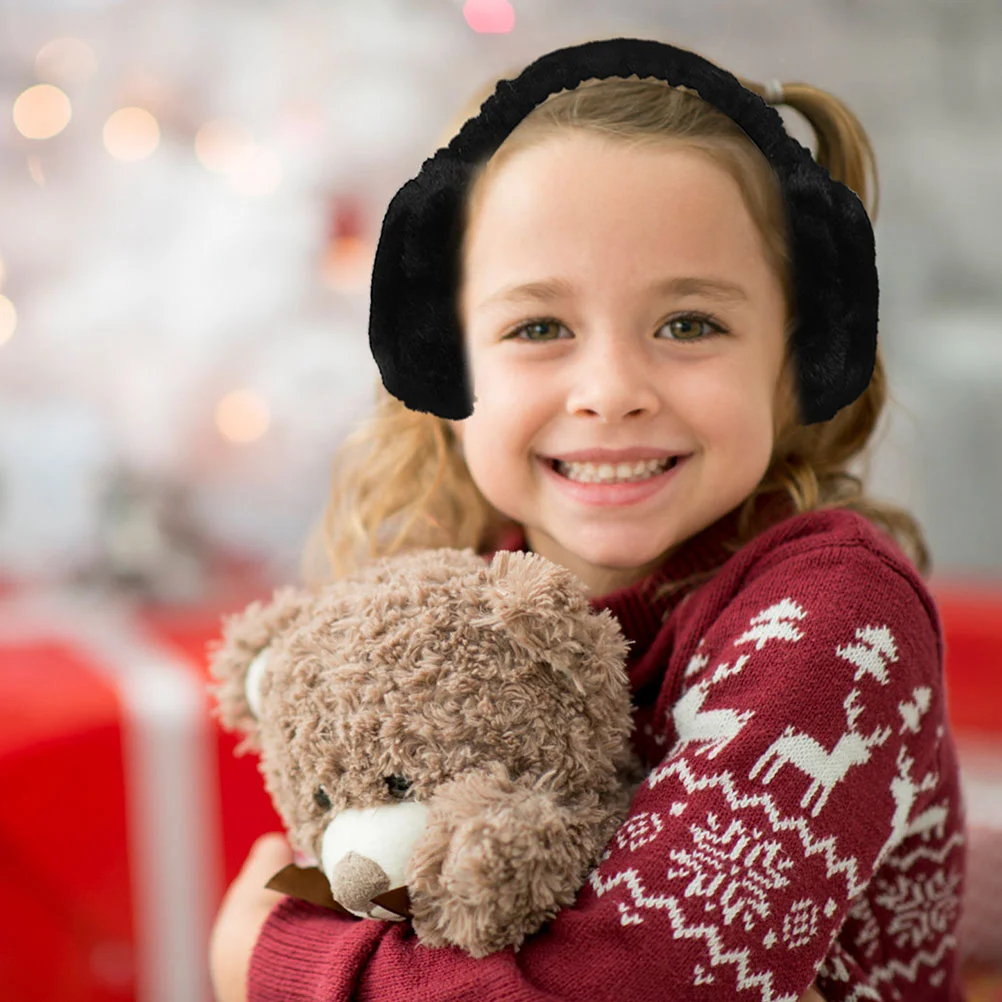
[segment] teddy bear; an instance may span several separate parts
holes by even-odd
[[[257,752],[259,769],[300,863],[270,885],[361,918],[410,922],[422,946],[456,945],[477,958],[521,942],[572,902],[622,820],[645,774],[631,746],[632,707],[625,665],[629,643],[610,610],[592,611],[583,582],[565,568],[536,553],[500,551],[489,560],[468,548],[417,549],[373,560],[348,577],[316,588],[279,587],[269,602],[257,601],[223,620],[221,636],[209,650],[219,722],[242,736],[236,753]]]

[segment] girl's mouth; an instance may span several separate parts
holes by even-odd
[[[572,479],[561,472],[561,462],[536,456],[549,481],[566,495],[577,501],[592,505],[605,506],[635,504],[657,493],[674,479],[691,456],[674,457],[667,465],[659,468],[652,474],[642,475],[640,479],[611,482],[585,482]]]

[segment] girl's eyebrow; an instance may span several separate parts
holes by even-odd
[[[649,291],[661,295],[702,295],[722,301],[736,303],[748,303],[750,298],[746,290],[740,285],[725,279],[707,276],[681,276],[661,280],[652,284]],[[570,296],[576,291],[573,283],[560,277],[507,286],[480,302],[478,309],[497,304],[524,302],[549,302]]]

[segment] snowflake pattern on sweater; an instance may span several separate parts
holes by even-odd
[[[734,517],[727,517],[681,548],[645,582],[590,601],[594,608],[612,608],[633,644],[628,665],[635,710],[634,745],[650,772],[575,902],[516,949],[474,960],[457,949],[424,949],[407,923],[378,923],[325,913],[301,902],[284,901],[268,920],[251,961],[250,1002],[294,998],[452,1000],[747,999],[756,1002],[796,1002],[814,980],[829,1002],[863,999],[961,1000],[956,933],[964,884],[965,839],[957,760],[946,713],[939,614],[920,576],[892,542],[852,511],[786,514],[776,501],[772,525],[732,556],[721,545],[734,534]],[[708,569],[716,572],[707,583],[664,601],[651,597],[657,584]],[[504,548],[525,548],[519,533]]]

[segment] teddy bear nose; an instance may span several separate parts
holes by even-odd
[[[331,890],[334,898],[346,908],[357,911],[366,911],[372,898],[390,889],[390,881],[386,873],[376,862],[361,854],[350,850],[335,866],[330,877]]]

